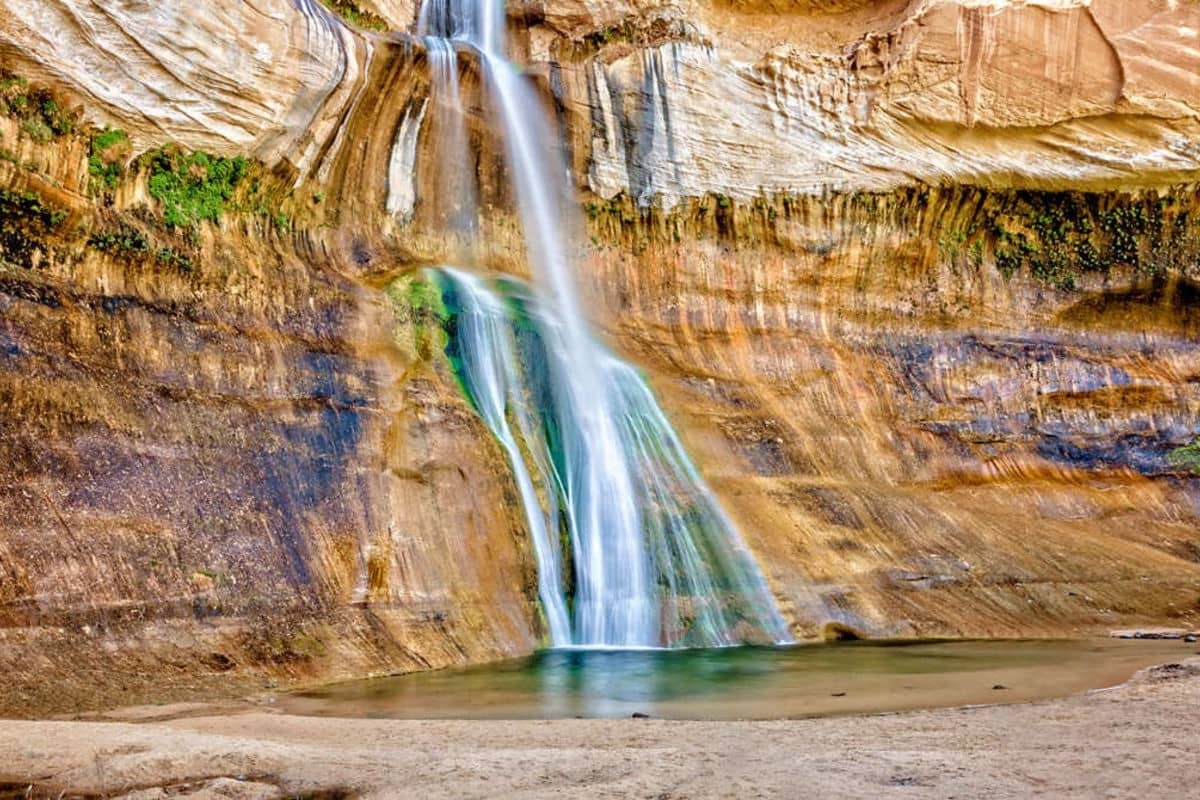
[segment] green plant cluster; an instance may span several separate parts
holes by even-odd
[[[1191,443],[1172,451],[1168,456],[1169,463],[1175,468],[1191,472],[1200,475],[1200,437]]]
[[[585,211],[589,219],[596,220],[605,216],[612,217],[623,224],[630,224],[636,221],[636,216],[633,204],[629,202],[624,194],[620,193],[606,201],[598,202],[590,201],[584,204]]]
[[[1104,211],[1100,215],[1100,228],[1111,237],[1111,252],[1113,261],[1139,266],[1141,261],[1139,249],[1139,238],[1150,232],[1151,219],[1144,206],[1136,205],[1124,205]]]
[[[764,216],[768,222],[773,221],[777,218],[778,212],[774,204],[770,202],[765,196],[759,196],[754,199],[752,203],[752,207],[755,211]]]
[[[140,256],[150,253],[150,243],[144,234],[136,228],[122,221],[114,228],[103,229],[95,232],[89,237],[87,244],[94,249],[110,254],[128,256]]]
[[[194,265],[190,257],[174,249],[163,247],[156,250],[155,255],[156,262],[161,265],[171,267],[183,273],[190,273]]]
[[[131,153],[131,144],[128,136],[122,129],[106,128],[91,138],[89,148],[89,172],[91,188],[94,194],[104,190],[111,191],[118,186],[125,174],[125,164]]]
[[[444,351],[447,344],[446,327],[452,316],[446,302],[441,282],[438,278],[428,275],[416,274],[399,278],[391,283],[386,290],[393,307],[401,313],[401,317],[410,320],[413,326],[413,341],[421,358],[429,358],[436,352]]]
[[[68,217],[68,211],[54,208],[46,204],[42,196],[33,191],[17,192],[0,188],[0,221],[17,223],[31,220],[39,223],[47,228],[58,228]]]
[[[620,41],[629,42],[634,40],[636,32],[631,22],[627,21],[619,25],[612,25],[585,36],[585,42],[595,48]]]
[[[1128,195],[1110,196],[1083,193],[1023,191],[1014,193],[1004,209],[988,214],[986,227],[998,269],[1007,278],[1026,267],[1035,279],[1065,290],[1074,289],[1085,273],[1106,272],[1119,264],[1150,272],[1159,272],[1173,265],[1172,259],[1188,250],[1195,236],[1187,211],[1169,197]]]
[[[351,0],[322,0],[323,4],[356,27],[379,31],[385,31],[389,29],[387,22],[376,14],[362,9]]]
[[[27,269],[34,269],[40,267],[47,252],[45,244],[46,235],[62,226],[68,216],[68,212],[47,204],[41,195],[35,192],[0,189],[0,264]]]
[[[78,113],[65,108],[62,102],[49,89],[29,86],[28,80],[0,69],[0,112],[21,121],[21,130],[36,142],[44,144],[58,137],[73,133],[78,125]]]
[[[239,184],[246,175],[250,163],[243,157],[226,158],[214,156],[201,152],[185,152],[174,145],[145,154],[140,161],[149,174],[148,187],[150,195],[163,206],[164,220],[168,227],[177,228],[192,227],[203,221],[217,222],[232,199]]]
[[[190,273],[193,268],[193,262],[190,257],[170,247],[155,247],[143,231],[125,222],[118,222],[115,227],[106,228],[95,232],[88,238],[87,245],[97,250],[115,256],[140,259],[153,256],[155,262],[162,266],[173,268],[183,273]]]

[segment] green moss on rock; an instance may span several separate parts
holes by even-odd
[[[93,193],[113,190],[119,185],[125,174],[125,165],[131,154],[131,144],[128,136],[122,129],[106,128],[92,136],[89,145],[89,160],[88,164],[90,187]]]
[[[168,146],[142,156],[142,164],[149,171],[148,186],[150,195],[162,205],[165,224],[173,228],[191,227],[203,221],[218,222],[233,197],[238,186],[247,173],[249,162],[243,157],[225,158],[201,152],[186,152],[176,146]]]
[[[418,356],[424,360],[444,352],[448,341],[446,329],[452,315],[447,305],[440,282],[434,277],[424,272],[399,277],[387,286],[386,293],[399,321],[410,325],[412,343]]]
[[[1168,461],[1175,468],[1200,475],[1200,437],[1191,443],[1176,449],[1169,454]]]
[[[381,17],[371,12],[364,10],[351,0],[322,0],[325,6],[353,25],[369,30],[384,31],[389,29],[387,22]]]

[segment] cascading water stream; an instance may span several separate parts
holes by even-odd
[[[571,628],[562,590],[562,557],[557,541],[558,517],[557,492],[540,429],[521,394],[515,344],[502,300],[487,290],[480,279],[464,272],[447,268],[443,271],[460,289],[461,304],[456,317],[456,340],[462,352],[470,355],[461,360],[460,373],[480,414],[502,446],[512,467],[530,530],[538,563],[539,594],[553,643],[571,643]],[[528,466],[509,418],[514,419],[522,441],[526,442],[532,464]],[[540,484],[546,501],[544,509],[537,490]]]
[[[536,94],[503,55],[503,0],[430,0],[421,9],[417,31],[442,55],[433,56],[435,91],[450,91],[438,61],[459,42],[476,49],[503,133],[536,290],[531,293],[509,281],[507,295],[464,273],[445,269],[442,279],[455,316],[452,343],[467,391],[512,463],[539,559],[539,593],[555,646],[651,647],[684,643],[697,646],[727,645],[747,640],[790,641],[790,636],[754,560],[698,475],[640,375],[594,341],[576,295],[566,233],[581,229],[565,170]],[[554,536],[561,515],[570,541],[574,583],[571,623],[567,622],[562,552]]]
[[[453,233],[470,236],[475,232],[477,203],[471,176],[466,168],[469,152],[463,115],[460,102],[461,91],[458,76],[458,53],[453,43],[445,39],[431,36],[425,38],[431,75],[432,95],[434,102],[433,124],[439,135],[437,196],[441,205],[441,217],[444,223]]]

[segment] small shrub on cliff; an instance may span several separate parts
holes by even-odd
[[[191,227],[203,221],[215,222],[219,220],[248,169],[248,161],[241,157],[227,158],[214,156],[201,152],[186,153],[177,147],[166,147],[142,156],[143,166],[149,169],[148,191],[164,208],[164,220],[169,227]]]
[[[31,87],[26,79],[0,69],[0,112],[21,121],[21,128],[24,133],[39,143],[47,143],[57,137],[64,136],[74,132],[78,123],[78,112],[66,109],[62,101],[49,89],[38,87]]]
[[[133,256],[146,255],[150,250],[150,243],[144,234],[136,228],[125,223],[118,223],[116,227],[95,232],[88,239],[89,246],[102,252],[116,255]]]
[[[350,0],[322,0],[323,4],[355,26],[372,30],[387,31],[389,26],[386,21],[373,13],[363,10]]]
[[[94,193],[104,190],[111,191],[118,186],[125,173],[124,165],[131,153],[131,145],[128,135],[121,129],[107,128],[92,137],[90,144],[89,166],[90,186]]]
[[[1169,454],[1168,461],[1175,468],[1188,471],[1200,475],[1200,437],[1190,444],[1176,449]]]

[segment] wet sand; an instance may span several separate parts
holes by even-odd
[[[1200,786],[1200,761],[1194,756],[1200,722],[1200,657],[1144,670],[1122,687],[1061,699],[1019,704],[773,722],[679,722],[648,720],[470,721],[358,720],[302,717],[256,711],[151,722],[40,721],[0,723],[0,786],[0,796],[24,796],[27,782],[36,783],[30,797],[68,795],[145,798],[412,797],[428,800],[469,797],[666,798],[914,797],[961,798],[1194,798]]]

